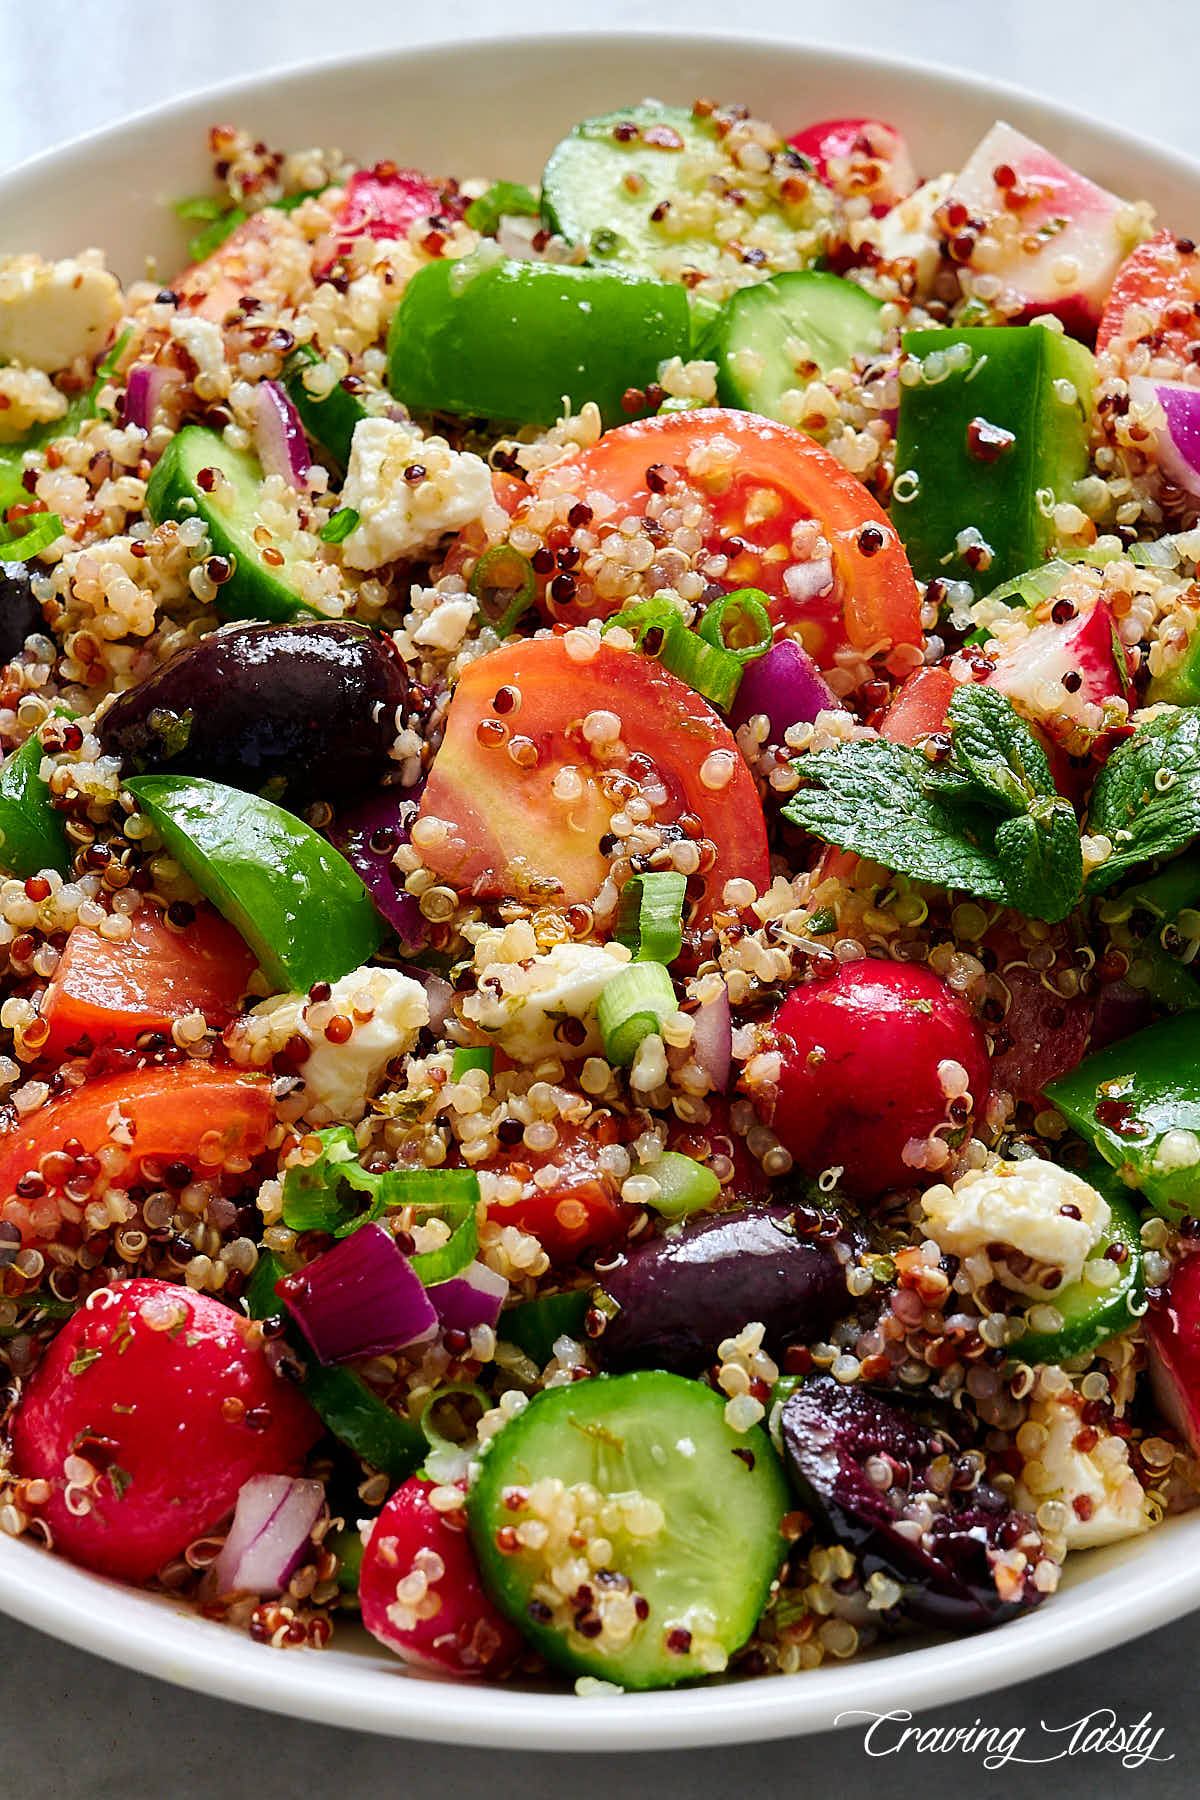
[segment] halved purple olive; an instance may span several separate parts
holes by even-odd
[[[857,1553],[864,1580],[879,1571],[891,1577],[904,1590],[898,1609],[916,1621],[961,1630],[987,1628],[1032,1608],[1044,1597],[1032,1580],[1042,1543],[1034,1520],[1017,1510],[962,1457],[958,1438],[940,1418],[902,1406],[857,1385],[844,1385],[826,1374],[803,1381],[782,1404],[780,1426],[785,1464],[802,1503],[836,1540]],[[939,1492],[929,1483],[931,1464],[945,1458],[940,1474],[950,1473],[949,1485]]]
[[[45,629],[41,607],[33,594],[30,570],[21,562],[0,562],[0,663],[6,663],[20,653],[28,637]]]
[[[777,1204],[704,1218],[673,1235],[638,1244],[602,1273],[596,1308],[608,1321],[592,1345],[593,1358],[606,1370],[654,1368],[692,1375],[714,1361],[719,1344],[751,1322],[763,1323],[768,1349],[818,1340],[854,1306],[846,1285],[846,1265],[854,1239],[850,1228],[835,1215],[808,1215],[811,1233],[796,1229],[796,1204]]]

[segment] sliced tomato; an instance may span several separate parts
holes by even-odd
[[[179,295],[183,309],[219,324],[235,311],[242,296],[253,293],[271,273],[275,242],[283,235],[294,235],[295,228],[284,215],[273,211],[255,213],[235,228],[210,257],[183,270],[171,283],[172,290]]]
[[[893,743],[914,747],[922,738],[946,728],[948,708],[959,683],[946,666],[934,665],[916,671],[906,679],[893,696],[879,725],[880,735]]]
[[[604,1247],[622,1238],[636,1210],[620,1200],[618,1183],[601,1162],[602,1146],[597,1136],[586,1128],[559,1123],[557,1143],[552,1150],[535,1154],[519,1144],[511,1154],[500,1154],[482,1167],[517,1178],[522,1184],[521,1196],[511,1201],[491,1201],[487,1216],[496,1224],[513,1225],[537,1238],[553,1264],[576,1262],[585,1251]],[[557,1174],[552,1186],[540,1185],[533,1177],[552,1164]]]
[[[606,876],[609,862],[600,848],[617,804],[604,790],[605,777],[624,776],[629,798],[636,784],[667,795],[654,803],[654,818],[700,845],[701,871],[689,879],[688,938],[693,944],[730,877],[743,876],[763,890],[770,875],[765,820],[754,782],[727,726],[695,692],[650,657],[606,644],[581,661],[565,632],[510,642],[467,666],[453,693],[444,737],[423,795],[414,839],[427,865],[461,890],[482,898],[512,897],[566,904],[592,901]],[[620,720],[620,738],[600,746],[585,737],[585,720],[603,712]]]
[[[830,452],[800,431],[733,409],[705,408],[643,420],[611,430],[569,464],[559,464],[532,480],[536,500],[549,478],[569,468],[581,474],[580,498],[598,492],[612,502],[612,510],[586,528],[604,537],[629,517],[644,516],[653,492],[661,490],[665,468],[705,501],[715,519],[706,548],[728,557],[727,586],[757,586],[768,595],[776,628],[796,636],[823,667],[831,666],[834,651],[847,642],[859,649],[923,642],[917,588],[903,548],[891,522],[870,493]],[[790,545],[794,526],[815,519],[832,548],[833,582],[829,592],[800,602],[789,597],[783,574],[794,560]],[[622,605],[620,598],[600,599],[580,585],[580,600],[558,601],[550,584],[542,601],[549,616],[566,620],[608,616]],[[561,545],[552,532],[549,548],[566,549],[570,532],[560,526]],[[688,473],[690,456],[701,466],[707,457],[712,473]]]
[[[666,1150],[686,1155],[707,1165],[717,1162],[716,1171],[722,1179],[721,1205],[752,1205],[764,1202],[771,1197],[771,1184],[758,1159],[751,1154],[744,1138],[731,1128],[728,1102],[723,1095],[708,1095],[705,1100],[711,1117],[705,1125],[687,1123],[672,1115],[668,1122]],[[732,1165],[731,1172],[725,1172],[727,1163]]]
[[[88,1050],[111,1044],[132,1046],[143,1031],[168,1031],[172,1023],[190,1013],[201,1012],[210,1026],[223,1027],[234,1015],[256,963],[239,934],[209,906],[199,906],[191,923],[181,930],[170,925],[160,908],[146,901],[132,920],[130,938],[114,943],[84,924],[73,929],[41,1004],[41,1017],[51,1028],[42,1055],[58,1060],[73,1048]]]
[[[215,1175],[231,1160],[243,1168],[262,1153],[275,1116],[270,1083],[260,1076],[204,1063],[189,1062],[120,1072],[92,1079],[65,1097],[48,1103],[0,1140],[0,1216],[21,1228],[23,1237],[52,1236],[59,1220],[58,1198],[65,1182],[70,1184],[74,1201],[80,1185],[93,1178],[97,1192],[138,1178],[141,1161],[178,1165],[197,1175]],[[98,1153],[108,1148],[114,1153],[101,1163]]]
[[[1125,336],[1127,311],[1134,305],[1150,314],[1151,324],[1144,329],[1154,334],[1155,355],[1171,357],[1184,365],[1191,364],[1193,347],[1200,343],[1200,315],[1195,310],[1200,301],[1200,254],[1189,240],[1178,239],[1165,229],[1137,247],[1122,263],[1114,280],[1097,330],[1096,353],[1107,351]]]

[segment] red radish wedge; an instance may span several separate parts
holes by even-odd
[[[410,1664],[459,1677],[496,1677],[506,1672],[522,1653],[523,1639],[511,1623],[498,1612],[484,1592],[466,1530],[465,1507],[442,1512],[429,1503],[435,1485],[413,1476],[395,1492],[377,1518],[363,1557],[359,1586],[362,1622],[371,1634]]]
[[[969,291],[980,277],[987,277],[989,292],[1015,324],[1046,312],[1058,316],[1070,334],[1092,340],[1112,284],[1123,259],[1143,234],[1137,215],[1127,202],[1079,174],[1043,146],[1000,121],[986,135],[958,175],[938,216],[943,234]],[[999,280],[999,296],[991,287]]]
[[[1200,1256],[1192,1255],[1181,1261],[1174,1270],[1162,1304],[1148,1313],[1146,1322],[1152,1387],[1159,1410],[1180,1432],[1195,1455],[1200,1456]]]
[[[1043,728],[1051,740],[1074,753],[1088,750],[1113,724],[1105,715],[1106,704],[1128,697],[1133,669],[1106,601],[1100,602],[1062,623],[1048,622],[1036,625],[1001,651],[985,681],[1002,691],[1029,720]]]
[[[810,158],[820,179],[843,199],[869,198],[873,214],[880,216],[917,187],[917,176],[904,137],[894,127],[874,118],[849,118],[820,121],[797,132],[788,139],[791,146]]]

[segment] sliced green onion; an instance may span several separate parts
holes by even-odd
[[[766,653],[773,645],[773,631],[766,603],[766,595],[759,589],[745,588],[727,594],[708,607],[698,628],[698,635],[707,642],[723,650],[743,664],[756,659]],[[755,635],[749,644],[733,645],[728,640],[729,623],[739,618],[743,625],[751,628]]]
[[[483,554],[476,564],[469,581],[469,591],[480,603],[481,609],[499,637],[505,638],[512,633],[518,621],[533,604],[536,592],[536,575],[530,560],[507,544],[495,545]],[[504,603],[504,610],[495,618],[487,614],[486,601],[492,594],[512,596]]]
[[[677,1152],[664,1152],[654,1162],[639,1169],[637,1174],[647,1176],[658,1182],[660,1193],[649,1204],[662,1216],[672,1219],[681,1219],[710,1206],[720,1193],[721,1183],[710,1167]]]
[[[131,326],[121,334],[97,366],[90,397],[94,406],[101,387],[115,375],[117,368],[132,335]]]
[[[454,1050],[451,1074],[452,1081],[459,1082],[468,1071],[474,1069],[483,1069],[491,1078],[494,1062],[494,1049],[490,1046],[482,1047],[461,1047]]]
[[[430,1216],[441,1216],[451,1228],[450,1241],[436,1250],[409,1258],[415,1271],[426,1286],[450,1278],[473,1259],[478,1245],[476,1218],[479,1190],[477,1177],[469,1170],[453,1168],[371,1171],[361,1167],[355,1135],[347,1126],[334,1126],[317,1133],[322,1150],[311,1163],[291,1166],[284,1175],[282,1222],[292,1230],[327,1232],[341,1239],[398,1208],[413,1207]],[[366,1211],[355,1211],[355,1194],[365,1194],[370,1201]]]
[[[233,204],[222,212],[218,213],[206,227],[190,239],[187,247],[189,257],[193,263],[203,262],[220,247],[236,228],[247,219],[248,215],[245,209]]]
[[[529,188],[521,184],[502,180],[496,182],[481,196],[469,204],[464,215],[466,223],[474,230],[484,235],[494,233],[503,216],[536,216],[540,210],[540,200]]]
[[[659,1032],[663,1020],[677,1010],[678,1004],[669,972],[660,963],[640,961],[631,963],[605,984],[597,1004],[597,1017],[608,1061],[619,1066],[632,1065],[642,1040]]]
[[[707,403],[699,398],[668,396],[658,408],[658,415],[671,415],[685,412],[703,407]]]
[[[584,1288],[537,1298],[503,1310],[497,1326],[498,1337],[522,1350],[540,1370],[552,1360],[554,1342],[563,1335],[580,1342],[585,1338],[585,1320],[591,1306],[590,1291]]]
[[[436,1214],[452,1227],[451,1236],[445,1244],[433,1251],[409,1255],[410,1264],[425,1286],[434,1286],[457,1275],[474,1260],[478,1247],[477,1211],[479,1196],[478,1179],[472,1172],[460,1170],[439,1170],[426,1173],[462,1177],[473,1189],[472,1197],[452,1198],[440,1195],[436,1202]]]
[[[433,1419],[434,1409],[442,1402],[456,1395],[465,1395],[475,1400],[480,1405],[481,1413],[490,1410],[492,1402],[488,1395],[479,1385],[467,1382],[450,1382],[437,1387],[427,1398],[419,1416],[418,1425],[432,1451],[443,1450],[457,1453],[463,1449],[463,1442],[448,1437],[439,1430]]]
[[[736,695],[742,674],[742,663],[738,656],[701,638],[687,628],[675,606],[669,601],[654,599],[637,603],[611,616],[602,627],[602,632],[618,628],[628,631],[634,638],[636,648],[654,656],[667,668],[718,709],[728,709]]]
[[[358,526],[360,519],[358,511],[351,507],[341,507],[336,510],[319,530],[318,535],[322,542],[333,544],[343,542]]]
[[[61,517],[55,514],[34,515],[35,521],[30,528],[19,534],[0,539],[0,561],[27,561],[39,554],[63,534],[63,523]]]
[[[682,946],[682,912],[686,894],[686,876],[674,870],[632,876],[621,890],[613,936],[630,949],[636,959],[669,965],[679,956]]]

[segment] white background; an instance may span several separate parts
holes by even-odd
[[[1200,1744],[1196,1673],[1200,1614],[1057,1677],[939,1713],[937,1723],[1025,1724],[1033,1738],[1041,1717],[1060,1724],[1107,1705],[1131,1723],[1152,1710],[1171,1762],[1127,1774],[1116,1758],[1086,1758],[989,1774],[962,1756],[867,1759],[857,1735],[715,1752],[633,1757],[515,1756],[407,1745],[285,1723],[119,1671],[0,1619],[0,1794],[15,1799],[234,1800],[330,1792],[421,1800],[598,1800],[609,1795],[720,1800],[733,1795],[849,1800],[960,1787],[1067,1800],[1126,1792],[1195,1795]],[[743,28],[756,34],[903,55],[1015,82],[1200,157],[1194,0],[896,0],[817,5],[811,0],[761,0],[751,9],[720,0],[577,0],[526,0],[518,7],[495,0],[449,0],[419,8],[410,0],[290,0],[286,7],[234,0],[0,0],[0,167],[176,94],[248,73],[342,53],[546,28]],[[1200,237],[1200,218],[1173,226]],[[304,120],[296,120],[296,143],[309,142]],[[1063,1740],[1028,1744],[1035,1756]]]

